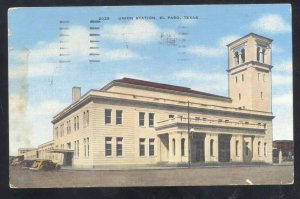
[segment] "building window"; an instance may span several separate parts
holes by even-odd
[[[118,156],[122,156],[122,144],[123,138],[121,137],[117,137],[116,150],[116,155]]]
[[[259,140],[258,145],[258,156],[260,156],[260,148],[261,142]]]
[[[176,116],[173,115],[169,115],[169,119],[172,119]]]
[[[139,112],[139,126],[144,126],[145,113],[143,112]]]
[[[149,141],[149,156],[154,156],[154,152],[155,154],[154,149],[155,151],[154,143],[155,139],[154,138],[150,138]]]
[[[245,61],[245,49],[241,49],[241,63],[244,63]]]
[[[149,113],[149,127],[153,127],[154,125],[154,113]]]
[[[266,156],[266,153],[267,143],[264,143],[264,156]]]
[[[111,114],[112,110],[110,109],[105,109],[105,124],[111,124]]]
[[[263,49],[262,52],[262,63],[266,62],[265,61],[265,49]]]
[[[116,110],[116,122],[117,126],[118,124],[122,124],[122,110]]]
[[[237,84],[238,80],[238,77],[237,76],[235,78]]]
[[[183,137],[181,140],[181,156],[184,156],[185,154],[185,140]]]
[[[239,141],[236,141],[235,146],[235,153],[237,157],[238,155],[238,149]]]
[[[239,100],[241,100],[241,94],[239,92]]]
[[[76,131],[76,125],[77,121],[76,123],[76,117],[74,117],[74,131]]]
[[[244,74],[242,74],[242,81],[244,81]]]
[[[79,116],[77,116],[77,130],[79,130]]]
[[[145,156],[145,138],[140,138],[139,141],[139,152],[140,156]]]
[[[245,155],[248,156],[249,156],[249,145],[248,147],[249,143],[250,142],[246,142],[245,145]]]
[[[175,138],[172,139],[173,147],[173,154],[175,157],[176,153],[176,149],[175,142]]]
[[[57,138],[58,136],[58,127],[55,127],[55,134]]]
[[[260,59],[260,47],[257,47],[257,60],[259,63]]]
[[[87,155],[86,150],[86,139],[84,137],[84,157],[88,156]]]
[[[69,149],[71,149],[71,142],[67,143],[68,150]]]
[[[239,53],[236,51],[234,54],[235,65],[238,65],[239,63]]]
[[[89,124],[89,110],[87,110],[86,113],[86,126],[90,125]]]
[[[105,156],[111,156],[112,154],[112,137],[105,137]]]
[[[89,158],[89,147],[90,149],[89,144],[89,138],[87,138],[87,155]]]
[[[86,127],[86,114],[87,113],[83,112],[83,127]]]
[[[213,147],[214,141],[212,138],[210,141],[210,156],[213,156],[214,152],[213,154],[213,149],[214,145]]]

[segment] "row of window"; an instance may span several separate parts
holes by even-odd
[[[266,79],[266,74],[257,73],[258,81],[263,80],[265,83]],[[245,81],[244,74],[241,75],[242,79],[241,79],[243,83],[244,79]],[[237,84],[238,82],[238,76],[235,76],[235,80]]]
[[[249,142],[246,142],[245,145],[245,155],[248,156],[249,156],[250,151],[249,146]],[[258,156],[261,156],[261,152],[260,151],[261,147],[261,143],[259,140],[258,144],[257,149]],[[267,144],[265,141],[263,150],[264,156],[268,155],[266,153],[267,148]],[[236,142],[236,156],[238,156],[238,146],[239,142],[237,140]]]
[[[83,147],[84,151],[84,157],[87,158],[90,156],[90,142],[89,137],[83,139],[84,149]],[[74,141],[74,154],[75,158],[79,158],[80,156],[80,144],[79,140],[75,140],[77,141]],[[70,150],[71,146],[71,143],[68,143],[68,147]]]
[[[115,119],[116,125],[121,125],[123,122],[123,111],[121,110],[116,110],[115,115]],[[112,124],[112,109],[105,109],[105,124]],[[145,126],[145,112],[139,112],[139,126]],[[154,113],[149,113],[148,116],[148,123],[149,127],[153,127],[154,125]]]
[[[112,137],[105,137],[105,156],[112,156]],[[116,140],[116,156],[122,156],[123,154],[123,137],[117,137]]]
[[[116,152],[116,156],[122,156],[123,154],[123,137],[116,137],[116,144],[115,148]],[[112,156],[112,137],[105,137],[105,156]],[[139,141],[139,155],[141,156],[145,156],[146,138],[140,138]],[[149,138],[149,142],[148,146],[149,148],[148,153],[149,151],[149,156],[154,156],[155,154],[155,139],[153,138]]]
[[[55,128],[55,136],[58,137],[60,132],[60,135],[61,137],[64,136],[64,130],[65,128],[64,123],[59,125],[60,128],[56,127]],[[88,110],[83,112],[83,127],[87,127],[89,124],[89,112]],[[73,122],[73,128],[74,132],[79,130],[80,125],[78,124],[80,123],[79,119],[79,115],[77,116],[75,116]],[[72,131],[71,124],[71,120],[67,120],[66,124],[66,128],[67,134],[70,134]]]
[[[261,90],[260,95],[260,99],[263,100],[263,92]],[[241,93],[238,94],[239,101],[241,101],[242,97]]]

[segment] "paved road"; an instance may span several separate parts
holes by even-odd
[[[209,168],[179,168],[173,169],[153,170],[149,169],[145,170],[123,170],[119,171],[91,170],[87,171],[83,170],[78,171],[74,170],[44,171],[39,171],[23,170],[17,167],[10,167],[10,181],[11,187],[24,188],[35,188],[39,187],[43,188],[48,187],[96,187],[145,186],[179,186],[224,185],[248,185],[252,184],[256,185],[261,184],[288,184],[293,183],[293,166],[289,165],[285,166],[251,166],[243,167],[237,166],[231,167]]]

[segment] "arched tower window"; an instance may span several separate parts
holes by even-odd
[[[244,63],[245,61],[245,49],[241,49],[241,63]]]
[[[181,140],[181,156],[184,156],[185,152],[185,140],[183,137]]]
[[[213,156],[213,148],[214,140],[212,138],[210,141],[210,156]]]
[[[235,151],[237,157],[238,155],[238,149],[239,141],[236,141],[235,146]]]
[[[239,100],[241,100],[241,94],[239,92]]]
[[[235,65],[238,65],[239,63],[239,54],[237,50],[234,54]]]
[[[258,154],[260,157],[260,148],[261,142],[259,140],[258,145]]]
[[[264,156],[266,156],[266,151],[267,143],[264,143]]]
[[[237,84],[238,80],[238,77],[237,76],[235,78]]]
[[[176,152],[175,154],[176,149],[175,146],[176,148],[175,143],[175,139],[174,138],[172,139],[173,145],[173,154],[175,157]]]
[[[260,61],[260,47],[257,47],[257,61]]]
[[[265,61],[265,49],[262,49],[262,56],[261,54],[262,58],[262,63],[266,62]]]

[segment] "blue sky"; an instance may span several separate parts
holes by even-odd
[[[273,53],[272,57],[273,73],[273,113],[276,117],[273,124],[273,139],[293,139],[292,106],[292,50],[290,5],[286,4],[268,5],[168,6],[100,7],[24,8],[10,9],[8,14],[9,34],[9,71],[10,135],[10,154],[15,153],[18,147],[34,147],[52,139],[52,131],[51,118],[60,110],[71,103],[71,87],[80,85],[83,94],[91,89],[98,89],[114,79],[129,77],[189,87],[196,90],[227,96],[228,91],[227,78],[227,51],[226,44],[251,32],[273,39]],[[96,44],[98,49],[90,50],[90,32],[100,34],[99,38],[100,42]],[[100,17],[109,17],[109,20],[101,20],[98,30],[90,30],[90,20],[96,20]],[[59,53],[68,53],[71,63],[59,63]],[[137,17],[154,16],[156,19],[120,20],[119,17]],[[101,62],[91,63],[89,53],[96,53],[101,54],[97,58]],[[69,34],[63,39],[69,43],[60,44],[59,34]],[[185,19],[184,16],[193,16],[198,19]],[[59,24],[61,20],[70,22],[66,25]],[[68,30],[60,30],[59,27],[68,27]],[[68,48],[60,51],[60,47]]]

